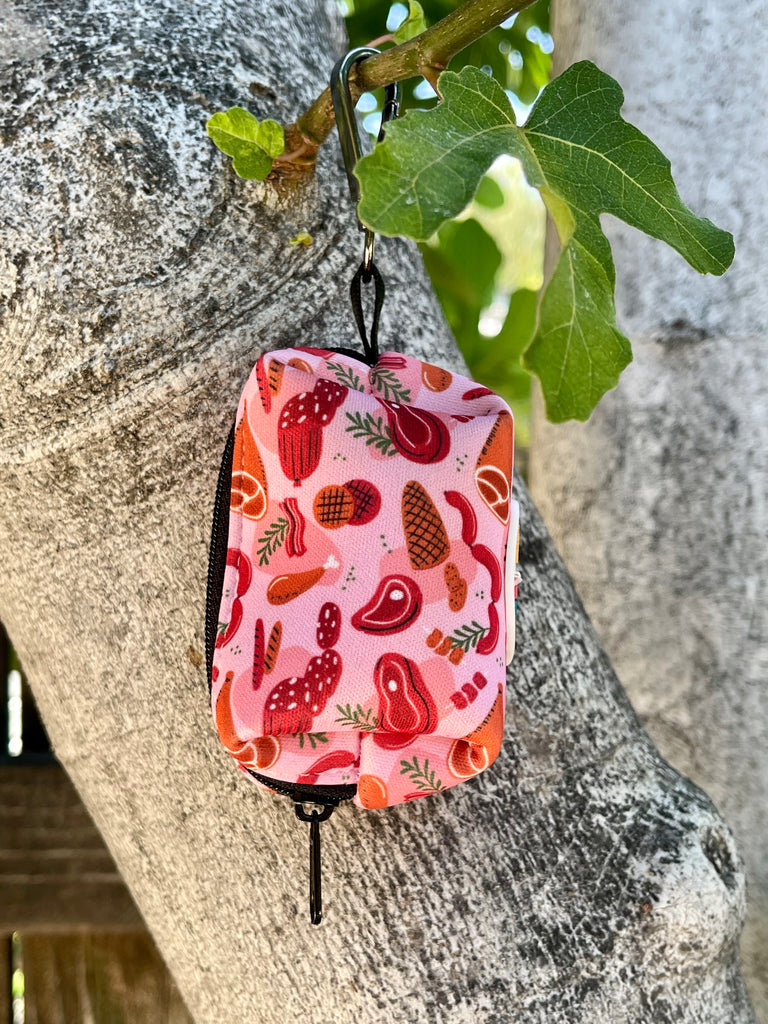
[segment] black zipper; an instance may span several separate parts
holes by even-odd
[[[231,491],[231,479],[235,431],[234,423],[226,441],[219,471],[213,512],[207,580],[205,635],[207,676],[210,700],[212,686],[212,672],[218,624],[218,615],[226,567],[229,521],[229,507]]]
[[[354,797],[357,785],[300,785],[270,778],[246,768],[247,772],[256,780],[272,790],[293,800],[298,819],[310,823],[310,868],[309,887],[310,919],[313,924],[319,924],[322,918],[321,865],[319,824],[329,818],[338,804]],[[234,424],[226,441],[219,472],[213,512],[207,581],[205,635],[207,676],[210,701],[212,687],[212,673],[218,625],[218,617],[225,574],[227,557],[232,466],[234,449],[235,429]],[[306,810],[308,804],[323,808]],[[346,354],[354,355],[350,350],[341,350]]]

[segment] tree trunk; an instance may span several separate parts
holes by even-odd
[[[319,930],[309,925],[306,904],[306,833],[282,798],[261,793],[234,769],[210,722],[203,656],[203,616],[210,514],[220,456],[242,385],[258,353],[266,347],[355,343],[346,287],[361,250],[335,145],[324,148],[316,179],[288,194],[238,182],[203,136],[203,120],[213,110],[236,102],[287,122],[317,93],[344,41],[335,5],[299,0],[291,4],[132,4],[125,0],[31,0],[23,10],[2,6],[9,60],[2,71],[4,238],[1,288],[4,295],[1,492],[4,565],[0,610],[32,682],[52,741],[104,836],[198,1024],[221,1019],[326,1022],[574,1022],[747,1022],[752,1019],[738,971],[737,944],[745,896],[731,835],[706,797],[661,760],[638,725],[533,507],[519,484],[525,523],[518,651],[510,677],[506,744],[495,767],[445,795],[377,813],[343,807],[325,828],[326,920]],[[455,366],[458,360],[412,245],[384,243],[379,260],[390,290],[381,332],[384,344]],[[315,237],[308,250],[288,245],[301,228]]]
[[[764,246],[768,227],[765,203],[758,199],[768,188],[768,139],[765,132],[766,52],[768,45],[768,5],[741,0],[734,8],[685,2],[624,5],[620,19],[608,0],[579,3],[557,0],[556,51],[560,66],[588,57],[617,77],[626,90],[625,116],[649,134],[670,157],[684,200],[736,235],[736,260],[724,279],[700,278],[665,246],[611,222],[617,268],[619,321],[632,339],[636,361],[587,424],[553,427],[537,416],[531,460],[531,488],[627,691],[662,754],[709,792],[733,828],[746,862],[751,905],[742,943],[745,973],[760,1019],[768,1021],[768,712],[768,533],[766,511],[768,424],[765,393],[767,313]]]

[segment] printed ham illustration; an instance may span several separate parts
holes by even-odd
[[[422,373],[422,379],[426,387],[431,391],[439,393],[445,391],[451,385],[453,378],[451,372],[443,368],[424,362],[421,363]]]
[[[434,732],[437,724],[437,712],[434,701],[416,663],[399,653],[385,653],[377,662],[374,673],[374,683],[379,699],[378,730],[372,734],[374,743],[383,748],[394,749],[411,743],[415,734]]]
[[[348,392],[346,388],[336,382],[320,379],[311,391],[304,391],[288,400],[282,410],[278,423],[278,450],[281,467],[285,476],[298,486],[316,470],[322,454],[322,431],[332,420]]]
[[[498,415],[478,458],[475,470],[475,481],[477,489],[483,501],[502,524],[507,525],[509,521],[514,438],[513,421],[509,413],[503,412]]]
[[[472,732],[460,739],[455,740],[448,755],[447,764],[451,774],[460,779],[471,777],[486,769],[496,758],[500,751],[503,737],[504,719],[504,696],[503,687],[499,683],[496,699],[492,707],[480,725]]]
[[[326,650],[320,655],[311,658],[303,677],[293,676],[280,681],[268,695],[264,709],[263,722],[263,732],[267,735],[280,735],[311,732],[314,717],[322,713],[336,688],[342,671],[342,659],[336,650]]]
[[[231,510],[253,520],[260,520],[266,512],[268,500],[267,491],[267,481],[262,460],[248,420],[247,404],[244,403],[243,416],[236,430],[233,454],[233,466],[230,503]]]
[[[407,576],[400,574],[392,574],[381,579],[373,596],[366,604],[353,615],[351,620],[353,627],[363,632],[382,635],[397,633],[407,628],[419,615],[422,605],[422,593],[418,585]]]
[[[446,426],[441,418],[433,413],[404,404],[394,403],[377,398],[386,412],[391,439],[396,449],[408,460],[423,464],[439,462],[446,458],[450,449],[450,437]]]

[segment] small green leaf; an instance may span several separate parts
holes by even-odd
[[[375,387],[377,391],[382,392],[385,400],[400,403],[411,403],[411,390],[403,386],[400,380],[392,370],[380,367],[371,370],[369,375],[370,383]]]
[[[272,158],[276,158],[284,152],[285,146],[284,130],[278,122],[270,119],[267,119],[258,124],[256,135],[256,141],[261,148]]]
[[[393,37],[396,44],[401,44],[418,35],[425,31],[428,25],[422,6],[417,0],[408,0],[408,14],[393,33]]]
[[[647,137],[619,116],[624,96],[617,82],[586,60],[572,66],[544,89],[524,127],[518,127],[504,89],[475,67],[443,73],[438,83],[444,100],[430,111],[412,111],[389,126],[384,141],[355,168],[361,184],[360,219],[379,233],[425,240],[467,205],[494,159],[504,152],[520,159],[528,182],[540,191],[560,235],[562,252],[540,303],[537,333],[522,361],[541,378],[549,419],[587,418],[603,393],[614,386],[631,357],[630,344],[617,328],[613,301],[614,269],[610,246],[600,226],[600,213],[610,213],[672,246],[698,271],[722,274],[733,258],[733,238],[710,222],[693,214],[681,201],[671,175],[669,161]]]
[[[261,180],[265,179],[272,168],[273,158],[281,154],[285,148],[283,128],[276,122],[268,119],[260,123],[252,114],[240,107],[232,107],[228,111],[215,113],[207,122],[207,132],[217,147],[232,158],[234,170],[241,178]]]
[[[313,239],[311,235],[305,231],[301,231],[289,240],[291,245],[308,247],[313,243]]]
[[[280,515],[276,521],[266,528],[264,535],[258,538],[257,543],[259,546],[256,551],[259,561],[259,566],[267,566],[271,557],[284,542],[288,528],[288,521]]]
[[[345,428],[355,438],[364,439],[367,446],[372,446],[386,456],[393,456],[399,453],[392,440],[388,426],[384,424],[382,417],[374,418],[370,412],[364,413],[356,412],[344,414],[350,420],[352,425]]]

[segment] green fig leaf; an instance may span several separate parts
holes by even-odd
[[[429,111],[413,111],[388,126],[385,140],[359,162],[356,172],[361,184],[360,219],[375,231],[388,235],[403,235],[423,241],[465,208],[492,162],[504,152],[520,159],[529,184],[538,188],[555,224],[563,250],[540,301],[537,330],[522,360],[541,382],[550,420],[586,419],[603,394],[614,386],[631,357],[631,346],[616,324],[613,296],[615,274],[610,247],[600,225],[600,214],[609,213],[673,247],[700,273],[723,274],[733,258],[733,237],[687,208],[678,195],[667,159],[647,137],[619,116],[624,97],[620,85],[593,64],[585,60],[572,66],[544,88],[525,125],[518,126],[504,89],[477,68],[465,67],[458,73],[444,72],[438,81],[443,102]]]

